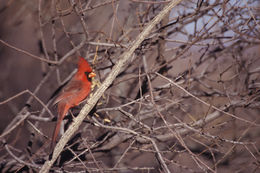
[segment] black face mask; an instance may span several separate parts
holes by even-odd
[[[92,78],[89,77],[89,74],[92,72],[85,72],[85,74],[87,78],[88,81],[91,82],[92,82]]]

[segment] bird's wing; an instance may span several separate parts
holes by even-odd
[[[64,88],[60,94],[55,100],[53,104],[57,104],[58,103],[62,100],[64,100],[68,99],[73,96],[78,94],[78,92],[79,94],[82,88],[82,83],[81,81],[71,80]]]

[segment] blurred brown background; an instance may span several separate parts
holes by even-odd
[[[174,172],[259,172],[260,104],[260,27],[259,1],[225,1],[193,0],[182,2],[160,23],[140,46],[96,107],[96,112],[101,117],[87,118],[70,145],[73,152],[65,150],[53,167],[53,171],[124,172],[166,172],[162,162],[158,157],[158,148],[169,171]],[[12,1],[0,0],[0,70],[0,103],[0,128],[1,136],[0,165],[1,172],[37,172],[49,155],[49,146],[55,120],[35,98],[28,103],[30,94],[26,93],[6,102],[1,102],[25,90],[38,91],[34,93],[49,109],[55,117],[57,108],[48,101],[54,92],[75,69],[78,55],[85,57],[92,65],[98,75],[97,80],[103,81],[122,53],[127,49],[142,30],[168,3],[163,1],[136,1],[132,0],[64,1],[57,0],[49,1],[30,1],[20,0]],[[105,126],[124,128],[135,131],[139,136],[116,129],[109,129]],[[27,54],[21,51],[52,61],[48,63]],[[21,124],[15,125],[27,112],[28,116]],[[106,127],[96,126],[96,119]],[[80,107],[72,110],[76,116]],[[109,123],[103,121],[104,117],[110,119]],[[154,140],[155,144],[146,139],[142,136]],[[4,134],[14,125],[14,130]],[[51,62],[61,62],[60,66]],[[164,79],[157,74],[165,76],[168,80]]]

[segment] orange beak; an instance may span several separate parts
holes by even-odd
[[[89,76],[87,77],[92,78],[96,76],[97,75],[93,72],[89,73]]]

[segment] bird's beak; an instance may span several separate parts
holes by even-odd
[[[87,77],[92,78],[96,76],[97,75],[93,72],[89,73],[89,76]]]

